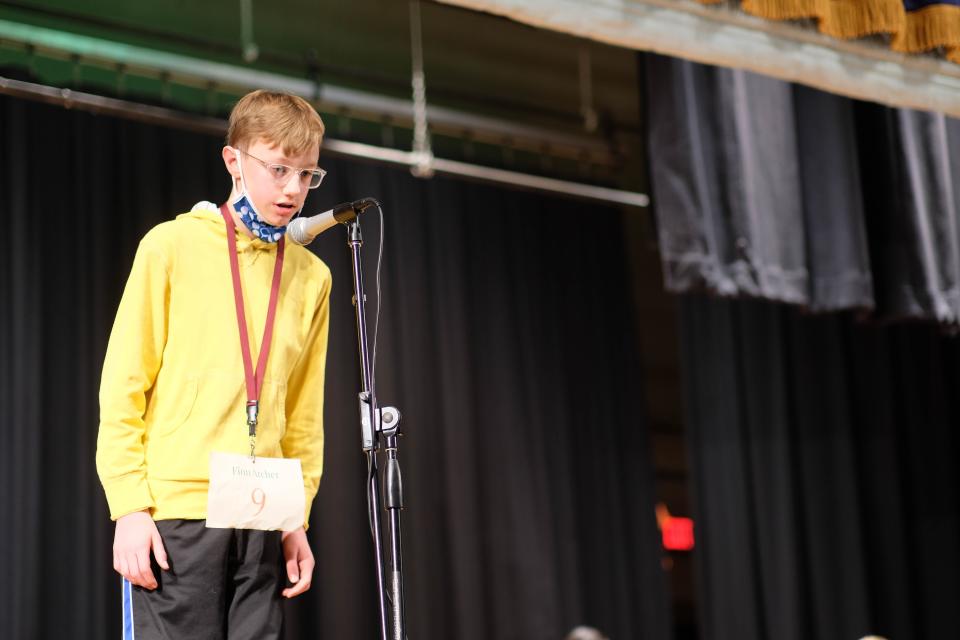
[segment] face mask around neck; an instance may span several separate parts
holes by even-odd
[[[286,226],[273,226],[266,222],[257,211],[246,189],[243,169],[240,157],[242,153],[237,149],[233,149],[237,156],[237,160],[240,171],[241,189],[239,196],[231,204],[243,223],[254,236],[263,241],[273,243],[278,242],[285,234]]]

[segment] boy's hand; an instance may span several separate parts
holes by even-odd
[[[158,530],[148,511],[138,511],[119,517],[116,522],[113,552],[113,566],[116,571],[133,584],[152,590],[157,588],[158,584],[151,567],[150,558],[151,547],[159,565],[165,570],[169,570],[167,556]]]
[[[282,591],[282,595],[287,598],[292,598],[305,592],[310,588],[315,561],[306,536],[305,529],[301,527],[293,531],[284,532],[282,536],[283,551],[286,562],[287,577],[293,586]]]

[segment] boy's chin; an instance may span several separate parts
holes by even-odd
[[[275,205],[271,205],[262,211],[261,217],[270,225],[278,227],[288,225],[296,213],[296,209],[292,208],[288,209],[284,209]]]
[[[278,227],[286,226],[291,220],[294,214],[284,215],[279,215],[275,213],[266,214],[261,216],[264,221],[273,226]]]

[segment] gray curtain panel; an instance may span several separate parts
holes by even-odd
[[[814,311],[863,309],[894,317],[929,318],[955,324],[960,318],[957,284],[960,276],[960,245],[957,228],[958,210],[954,190],[960,159],[960,124],[941,115],[890,109],[833,95],[740,70],[718,68],[651,54],[641,55],[648,101],[651,178],[666,288],[674,292],[705,290],[721,296],[749,296],[800,305]]]
[[[898,316],[933,318],[955,324],[960,322],[960,300],[957,293],[960,280],[960,237],[957,230],[960,212],[955,191],[960,175],[960,121],[936,114],[861,105],[857,126],[863,172],[872,178],[864,192],[878,306]]]
[[[960,413],[960,342],[927,323],[863,324],[846,313],[811,315],[785,305],[685,294],[678,302],[682,370],[697,547],[694,557],[702,640],[850,640],[874,634],[887,638],[931,639],[956,637],[960,619],[960,471],[955,463],[960,453],[957,418]]]

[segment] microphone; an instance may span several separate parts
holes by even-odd
[[[306,245],[313,241],[316,236],[339,223],[346,223],[355,219],[358,215],[371,206],[379,206],[379,202],[374,198],[363,198],[356,201],[338,204],[329,210],[316,215],[304,218],[298,218],[290,222],[287,227],[286,236],[292,242],[298,245]]]

